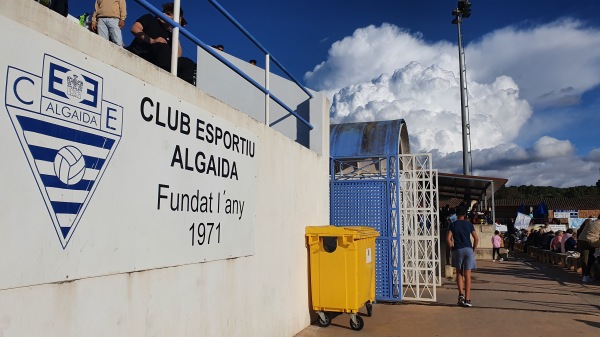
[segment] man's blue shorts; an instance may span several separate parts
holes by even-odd
[[[476,260],[475,255],[472,248],[468,247],[452,250],[452,266],[459,270],[472,270],[476,269]]]

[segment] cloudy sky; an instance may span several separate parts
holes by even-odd
[[[509,178],[509,185],[529,184],[558,186],[593,185],[600,177],[600,143],[597,130],[600,125],[598,86],[600,82],[600,29],[575,18],[559,18],[552,22],[522,26],[517,25],[498,28],[467,44],[465,48],[467,67],[469,116],[471,128],[471,144],[474,175]],[[304,76],[309,84],[334,96],[330,114],[332,123],[384,120],[403,118],[407,123],[413,152],[434,152],[434,166],[444,172],[462,173],[462,143],[457,45],[447,41],[428,41],[421,35],[391,24],[358,28],[352,35],[333,43],[325,60]],[[464,22],[464,29],[468,29],[468,22]]]
[[[562,187],[595,184],[600,178],[600,71],[600,2],[596,0],[559,1],[471,0],[473,15],[462,24],[465,46],[473,173],[477,175],[508,178],[508,185],[541,185]],[[295,76],[311,88],[324,91],[333,99],[330,114],[332,123],[398,119],[403,118],[407,122],[413,152],[433,152],[434,167],[443,172],[462,173],[462,145],[457,37],[456,26],[450,23],[457,1],[447,0],[414,1],[394,0],[308,0],[300,1],[256,0],[252,2],[221,0],[221,4]],[[182,0],[189,29],[207,44],[224,44],[226,52],[244,59],[259,59],[259,66],[265,66],[262,57],[242,35],[229,25],[207,1]],[[127,27],[144,11],[133,0],[128,2]],[[90,8],[84,2],[94,0],[82,0],[70,5],[72,14],[76,16]],[[194,47],[183,42],[185,55],[193,57]],[[128,44],[132,38],[125,28],[124,39]],[[163,2],[151,0],[156,6]]]
[[[509,178],[509,185],[527,184],[562,187],[595,184],[600,177],[600,105],[598,85],[600,81],[600,26],[581,17],[557,16],[544,21],[518,21],[492,29],[465,43],[473,173],[477,175]],[[447,40],[429,40],[426,35],[392,23],[360,27],[350,35],[332,43],[326,59],[304,75],[308,85],[327,92],[334,98],[330,114],[332,123],[384,120],[403,118],[407,123],[413,152],[433,152],[434,166],[443,172],[462,173],[462,143],[457,42]],[[493,10],[487,13],[473,9],[475,16],[494,16]],[[469,31],[470,18],[464,20],[463,29]],[[597,7],[594,15],[600,15]]]

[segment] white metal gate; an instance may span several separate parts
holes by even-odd
[[[401,214],[402,294],[403,300],[436,301],[436,287],[441,284],[439,212],[439,203],[437,191],[438,181],[437,170],[432,169],[432,154],[414,154],[412,155],[399,155],[401,166],[399,179],[400,185]]]

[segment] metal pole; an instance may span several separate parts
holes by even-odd
[[[179,53],[178,54],[179,48],[179,27],[172,27],[172,35],[171,66],[171,74],[177,77],[177,69]],[[180,0],[174,0],[174,8],[173,19],[176,23],[180,23]]]
[[[265,87],[266,91],[265,96],[265,124],[268,125],[270,124],[270,76],[269,78],[270,70],[270,54],[267,53],[265,56]]]
[[[491,184],[492,190],[491,188],[492,194],[491,198],[492,208],[492,222],[493,220],[495,224],[496,217],[495,208],[495,189],[494,182],[492,179]]]
[[[469,135],[467,120],[466,94],[465,76],[464,53],[462,42],[461,27],[462,17],[457,15],[458,38],[459,60],[460,83],[461,91],[461,109],[462,131],[463,155],[463,175],[471,175],[469,155],[468,146],[468,133]]]

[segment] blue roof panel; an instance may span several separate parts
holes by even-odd
[[[346,158],[372,156],[383,156],[396,155],[400,153],[410,153],[406,125],[403,119],[396,120],[369,122],[334,124],[330,126],[330,154],[332,158]]]

